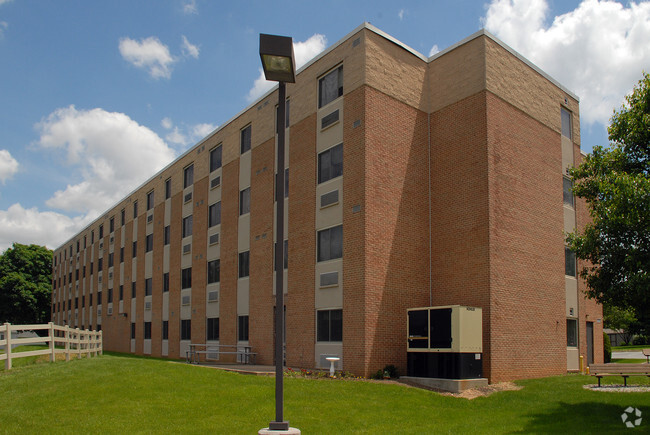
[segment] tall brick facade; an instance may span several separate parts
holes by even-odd
[[[584,225],[588,218],[584,203],[568,204],[562,190],[566,165],[580,163],[578,102],[576,97],[487,32],[480,32],[428,59],[366,23],[302,68],[287,92],[291,110],[287,132],[289,191],[285,204],[285,233],[289,249],[286,273],[286,362],[290,367],[325,367],[325,355],[339,355],[342,369],[367,376],[391,363],[406,371],[406,312],[409,308],[460,304],[483,308],[483,370],[491,382],[556,374],[577,369],[579,354],[587,361],[602,362],[602,308],[582,296],[583,285],[565,266],[563,231]],[[278,91],[272,91],[220,127],[54,252],[52,318],[55,323],[103,329],[106,349],[182,359],[190,342],[250,347],[260,364],[272,364],[274,343],[275,111]],[[193,179],[184,181],[186,168],[192,168]],[[250,151],[242,148],[250,137]]]

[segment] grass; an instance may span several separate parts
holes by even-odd
[[[628,346],[614,346],[612,347],[612,351],[620,352],[629,351],[641,351],[639,350],[650,348],[650,345],[632,345]]]
[[[613,358],[610,363],[628,363],[632,364],[641,363],[645,363],[648,361],[645,359],[637,359],[619,358]]]
[[[9,372],[0,372],[0,397],[6,398],[0,408],[0,433],[255,433],[274,418],[274,379],[225,372],[214,369],[161,360],[106,354],[100,357],[19,367]],[[341,380],[285,378],[285,417],[305,434],[334,433],[502,433],[523,432],[596,433],[624,431],[620,416],[627,406],[637,407],[646,415],[650,415],[650,394],[598,392],[583,389],[583,384],[595,384],[595,378],[581,375],[568,375],[517,382],[525,388],[518,391],[506,391],[471,400],[439,395],[433,392],[386,383]],[[630,378],[631,383],[649,385],[648,378]],[[609,377],[603,383],[622,383],[621,379]],[[644,419],[640,431],[647,430],[650,424]]]

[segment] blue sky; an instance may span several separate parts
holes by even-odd
[[[223,122],[249,105],[260,93],[259,32],[293,36],[298,62],[305,62],[367,21],[427,56],[453,44],[484,27],[525,56],[581,98],[582,150],[607,143],[606,125],[612,112],[650,66],[650,4],[591,0],[330,1],[326,2],[286,1],[128,0],[94,1],[0,0],[0,251],[15,241],[56,247]]]

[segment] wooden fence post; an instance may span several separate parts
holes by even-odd
[[[11,338],[11,324],[9,323],[5,323],[6,330],[5,335],[6,333],[5,339],[6,337],[6,355],[7,359],[5,361],[5,370],[10,370],[12,367],[11,355],[12,351]]]
[[[68,325],[66,325],[65,328],[64,332],[65,342],[65,347],[66,361],[70,361],[70,329]]]
[[[81,339],[80,332],[79,328],[75,328],[76,340],[76,346],[77,358],[80,359],[81,359]]]
[[[103,331],[100,330],[99,333],[99,355],[103,355]]]
[[[55,334],[54,325],[53,321],[48,323],[49,329],[49,337],[50,341],[49,345],[50,351],[50,362],[54,362],[56,358],[55,355]]]

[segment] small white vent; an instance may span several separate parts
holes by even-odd
[[[107,315],[112,315],[113,313],[113,309],[112,307],[108,307],[107,310]]]
[[[320,207],[323,208],[331,205],[336,204],[339,202],[339,193],[338,189],[321,195],[320,200]]]
[[[209,243],[210,245],[219,243],[219,233],[218,233],[211,235],[209,238]]]
[[[185,306],[190,305],[190,300],[191,300],[189,295],[185,295],[187,296],[182,296],[182,305]]]
[[[325,273],[320,274],[320,287],[324,287],[338,285],[338,273],[336,270],[335,272],[331,272]]]
[[[218,176],[211,180],[210,184],[210,188],[215,188],[220,186],[220,176]]]
[[[151,311],[152,306],[152,302],[148,301],[146,302],[145,303],[145,310],[149,311],[150,309]]]
[[[147,217],[147,223],[151,223],[153,220],[153,212],[151,215],[150,213]]]
[[[183,246],[183,254],[187,254],[191,252],[191,244],[187,244]]]
[[[219,298],[219,293],[216,289],[215,291],[212,291],[208,292],[208,302],[218,302]]]
[[[188,202],[192,200],[192,192],[187,193],[184,197],[184,202]]]

